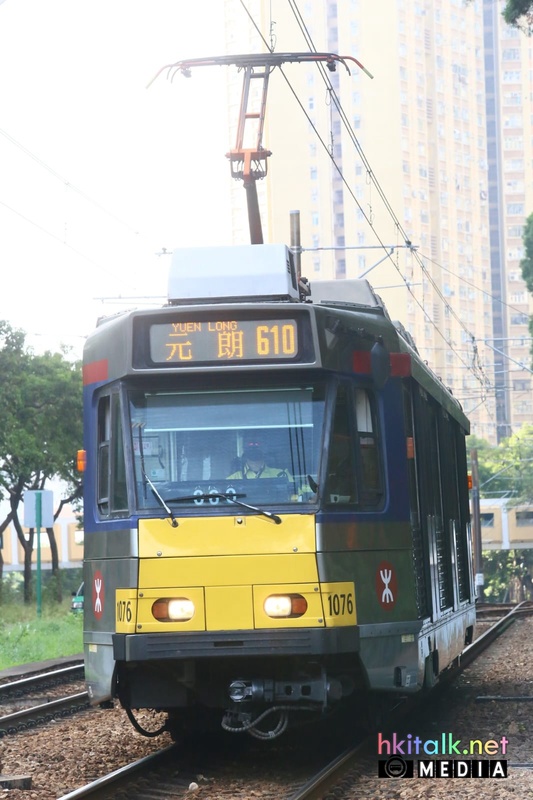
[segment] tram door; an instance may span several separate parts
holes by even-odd
[[[408,478],[412,538],[413,536],[413,562],[418,618],[424,618],[430,615],[432,607],[431,586],[429,560],[429,544],[427,534],[427,526],[422,526],[421,518],[420,497],[417,470],[418,458],[415,458],[414,443],[414,413],[411,381],[405,381],[403,387],[405,431],[407,442],[407,456]]]
[[[448,482],[445,476],[454,466],[446,455],[443,439],[442,408],[418,385],[413,383],[412,390],[413,426],[415,455],[416,503],[418,511],[418,530],[415,529],[415,551],[418,555],[422,586],[421,595],[421,611],[430,614],[435,621],[446,608],[454,607],[454,584],[452,570],[453,563],[451,541],[450,503],[443,495]]]

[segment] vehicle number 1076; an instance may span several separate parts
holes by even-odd
[[[117,621],[122,622],[131,622],[132,618],[132,606],[131,601],[118,600],[117,603],[116,613],[117,617]]]
[[[344,616],[345,614],[352,615],[354,611],[354,596],[350,593],[342,593],[338,594],[328,594],[327,598],[329,614],[330,617],[337,616]]]

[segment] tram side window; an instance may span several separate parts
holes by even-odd
[[[352,424],[348,389],[344,385],[340,385],[338,389],[334,417],[332,435],[330,444],[326,493],[328,503],[354,504],[358,502],[355,463],[355,450],[352,435]]]
[[[361,501],[363,505],[376,505],[380,500],[383,493],[378,444],[376,433],[375,416],[371,403],[371,398],[366,390],[357,388],[354,393],[356,424],[358,435],[361,470]]]
[[[98,494],[97,499],[98,507],[101,513],[107,515],[110,509],[109,495],[110,477],[110,457],[109,453],[110,447],[110,396],[101,397],[98,404],[97,426],[98,446],[98,464],[97,468],[98,472],[97,487]]]
[[[126,482],[126,469],[125,464],[123,434],[120,411],[120,398],[117,392],[112,398],[112,461],[111,465],[112,469],[111,476],[111,507],[113,511],[123,511],[128,508]]]
[[[120,419],[118,393],[111,397],[108,395],[101,397],[98,404],[97,420],[98,453],[97,476],[97,502],[100,513],[107,516],[114,511],[124,511],[127,507],[126,480],[122,430]]]
[[[376,426],[376,416],[371,395],[367,390],[340,385],[337,395],[329,457],[326,495],[329,503],[357,505],[364,508],[377,506],[381,501],[383,494],[382,473],[379,452],[379,443]]]

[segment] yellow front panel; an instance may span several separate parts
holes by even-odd
[[[208,630],[252,630],[254,626],[252,598],[252,586],[226,586],[224,587],[208,587],[205,591],[206,621]]]
[[[277,525],[262,516],[236,516],[180,519],[176,529],[165,520],[140,520],[139,525],[139,594],[135,632],[148,632],[218,630],[250,630],[256,628],[324,626],[324,619],[315,552],[315,521],[312,515],[292,515],[282,517],[282,523]],[[269,594],[285,592],[303,594],[308,602],[307,612],[299,619],[272,619],[266,616],[262,605]],[[195,603],[195,616],[188,622],[157,622],[150,611],[155,600],[169,597],[187,597]]]
[[[271,628],[285,628],[324,627],[324,618],[320,593],[318,583],[302,584],[289,584],[275,584],[253,587],[253,597],[256,629]],[[264,612],[264,603],[267,597],[274,594],[300,594],[306,599],[308,606],[306,613],[300,617],[294,618],[271,618]]]
[[[263,516],[240,516],[236,514],[228,517],[195,517],[178,519],[178,527],[173,528],[167,519],[139,520],[139,553],[141,558],[161,558],[205,555],[210,556],[233,554],[240,555],[267,554],[308,553],[315,552],[315,520],[313,515],[281,515],[282,523],[277,524]]]
[[[181,586],[230,586],[260,584],[271,584],[273,577],[281,583],[290,582],[306,583],[318,582],[318,576],[315,554],[296,554],[286,555],[230,556],[219,557],[213,556],[198,557],[141,559],[139,567],[139,589],[147,588]]]
[[[354,582],[339,582],[337,583],[323,583],[320,585],[322,596],[326,627],[334,627],[356,625],[355,590]]]
[[[182,631],[202,631],[206,629],[205,620],[205,612],[204,591],[202,587],[174,588],[166,592],[159,589],[145,589],[138,594],[138,612],[137,623],[135,633],[158,633]],[[155,600],[166,598],[184,597],[194,602],[195,610],[194,616],[190,620],[182,622],[161,622],[156,620],[152,613],[152,606]]]

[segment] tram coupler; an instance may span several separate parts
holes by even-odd
[[[259,702],[264,703],[299,703],[304,702],[321,704],[325,708],[330,702],[339,700],[343,694],[342,683],[336,679],[328,679],[325,673],[320,678],[311,680],[274,681],[273,679],[238,679],[231,682],[228,689],[229,698],[235,703]]]

